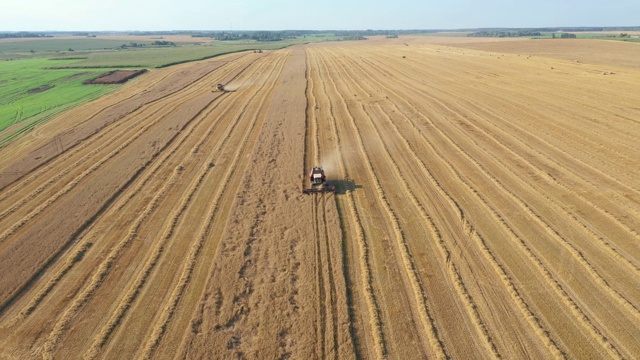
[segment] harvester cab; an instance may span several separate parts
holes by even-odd
[[[305,194],[322,192],[335,192],[335,186],[330,186],[326,184],[326,176],[322,167],[318,166],[319,167],[313,167],[309,174],[309,178],[311,187],[304,190],[303,191]]]

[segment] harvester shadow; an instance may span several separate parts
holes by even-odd
[[[363,185],[356,184],[354,180],[349,179],[345,179],[343,180],[336,180],[330,181],[329,180],[328,185],[333,186],[335,186],[335,193],[341,195],[343,195],[349,192],[355,191],[357,189],[361,189]]]

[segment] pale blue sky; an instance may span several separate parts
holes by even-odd
[[[89,30],[272,30],[295,29],[315,30],[338,29],[447,29],[493,27],[613,26],[640,26],[640,0],[618,0],[610,5],[601,0],[567,0],[563,1],[539,0],[490,0],[480,1],[464,0],[440,1],[422,0],[333,0],[317,1],[289,0],[42,0],[0,0],[0,31]]]

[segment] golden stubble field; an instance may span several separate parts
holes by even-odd
[[[317,44],[259,54],[243,53],[152,71],[113,94],[67,112],[0,151],[0,359],[127,358],[407,358],[632,358],[640,354],[640,71],[626,54],[638,45],[618,43],[620,58],[573,59],[578,44],[558,41],[537,53],[523,41],[463,43],[460,39],[414,37],[353,43]],[[337,194],[302,195],[308,169],[322,163]],[[217,82],[228,84],[229,93],[210,91]]]

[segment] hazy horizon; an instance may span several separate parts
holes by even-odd
[[[278,0],[267,2],[256,0],[235,0],[223,1],[183,0],[179,2],[166,0],[152,0],[98,2],[94,0],[27,0],[5,3],[0,14],[0,31],[148,31],[229,30],[309,30],[453,29],[500,28],[595,27],[612,27],[637,26],[640,1],[620,0],[614,6],[603,7],[602,2],[569,0],[559,4],[549,0],[535,1],[521,1],[489,0],[482,4],[468,0],[456,0],[447,3],[412,0],[398,0],[392,4],[359,0],[342,1],[334,0],[310,3],[291,0]]]

